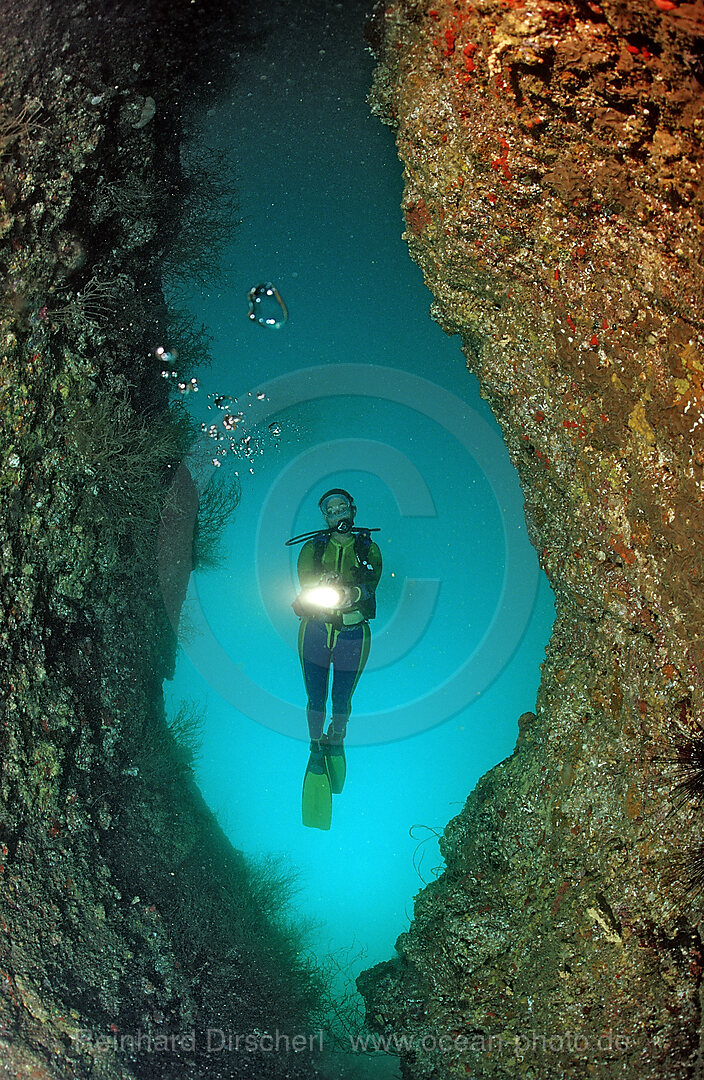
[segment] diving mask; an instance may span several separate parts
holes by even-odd
[[[341,489],[333,489],[320,500],[320,507],[330,531],[345,534],[350,533],[353,527],[355,508],[353,500],[349,494]]]

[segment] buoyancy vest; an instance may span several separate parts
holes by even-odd
[[[360,599],[353,606],[365,620],[374,618],[376,614],[375,581],[375,571],[369,557],[372,540],[369,532],[363,530],[355,533],[354,544],[355,565],[348,568],[345,579],[347,584],[359,586],[361,593]],[[324,574],[323,558],[331,536],[330,531],[322,531],[312,538],[313,546],[313,568],[317,576]],[[292,604],[294,612],[301,617],[310,617],[312,613],[302,602],[303,597],[299,596]],[[325,621],[342,622],[341,616],[337,614],[332,616],[326,614]]]
[[[371,544],[371,537],[369,532],[360,531],[355,534],[354,543],[354,551],[357,563],[352,569],[353,584],[362,587],[362,595],[355,606],[366,619],[373,619],[376,614],[376,604],[375,591],[364,589],[365,580],[372,568],[368,561],[369,551]],[[324,553],[331,536],[330,531],[319,534],[314,540],[314,549],[313,556],[316,572],[323,574],[322,562]]]

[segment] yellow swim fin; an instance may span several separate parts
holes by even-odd
[[[320,743],[312,740],[310,756],[303,781],[302,798],[302,822],[304,826],[326,830],[330,830],[332,811],[332,795],[330,779],[327,771],[326,756],[323,752]]]

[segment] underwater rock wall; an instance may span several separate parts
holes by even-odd
[[[701,745],[704,657],[704,395],[702,222],[704,4],[662,0],[594,3],[400,0],[377,8],[368,35],[379,60],[372,109],[394,128],[405,173],[404,206],[408,246],[434,296],[431,313],[447,333],[460,335],[466,360],[496,416],[522,483],[530,537],[555,593],[557,614],[534,713],[523,714],[515,753],[482,779],[440,841],[448,869],[417,896],[413,924],[397,941],[398,956],[360,978],[371,1021],[387,1035],[411,1038],[402,1056],[404,1077],[678,1077],[692,1076],[700,1038],[702,815],[693,796],[679,799],[693,732]]]
[[[133,1078],[310,1076],[307,1054],[219,1052],[218,1028],[228,1034],[299,1030],[322,997],[317,977],[300,959],[300,939],[286,931],[281,910],[288,896],[285,875],[254,872],[227,840],[196,789],[191,768],[198,719],[186,709],[167,725],[160,682],[174,669],[175,623],[186,587],[196,498],[185,469],[175,502],[172,478],[194,439],[190,423],[170,398],[155,346],[180,341],[180,368],[201,358],[198,333],[163,304],[162,267],[193,253],[178,247],[178,211],[190,194],[178,160],[183,108],[228,59],[237,6],[182,2],[46,4],[32,0],[7,0],[0,13],[3,65],[0,77],[0,395],[2,414],[0,481],[0,1071],[4,1076]],[[210,1027],[216,1031],[213,1054],[206,1038]],[[170,529],[158,542],[161,521]]]

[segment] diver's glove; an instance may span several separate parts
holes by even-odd
[[[361,591],[358,587],[348,585],[342,582],[340,575],[334,572],[329,572],[322,577],[320,584],[331,588],[337,591],[339,598],[338,602],[328,610],[347,611],[354,607],[359,598]]]
[[[346,585],[338,585],[337,588],[339,589],[341,596],[341,600],[338,607],[338,610],[343,611],[349,611],[355,604],[354,595],[357,591],[356,587],[353,589]]]

